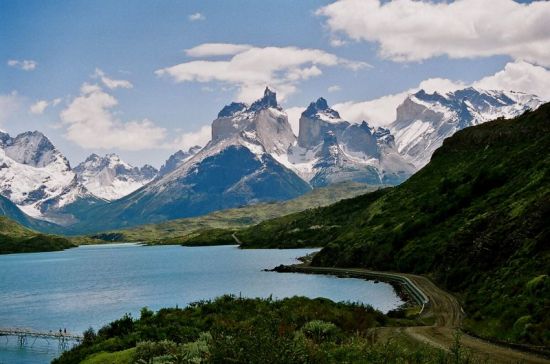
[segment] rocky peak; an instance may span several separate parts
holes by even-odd
[[[283,154],[287,152],[289,147],[295,143],[296,138],[293,133],[286,114],[283,112],[281,107],[277,105],[276,94],[268,88],[266,88],[263,97],[255,102],[247,109],[243,109],[243,104],[238,104],[234,103],[225,108],[220,114],[223,115],[212,122],[212,144],[216,144],[220,142],[240,143],[239,140],[261,145],[267,153]]]
[[[174,170],[185,161],[197,153],[202,149],[200,146],[193,146],[187,151],[180,150],[170,156],[166,161],[161,167],[159,171],[159,176],[163,176],[173,171]]]
[[[68,167],[69,166],[68,162],[57,150],[48,138],[43,134],[37,131],[32,132],[27,132],[20,134],[14,138],[9,137],[9,135],[3,137],[5,151],[7,156],[20,163],[40,168],[44,167],[56,161],[59,157],[62,163]]]
[[[350,123],[341,119],[337,111],[330,108],[327,102],[324,98],[320,98],[316,101],[311,103],[308,107],[301,115],[299,123],[299,128],[298,143],[301,148],[311,148],[323,143],[325,134],[331,132],[339,139],[344,131],[350,124]]]
[[[264,94],[262,98],[256,101],[250,106],[249,110],[255,112],[263,109],[272,108],[280,109],[280,108],[277,102],[276,93],[272,91],[267,87],[264,91]]]
[[[311,102],[306,110],[301,114],[309,118],[321,118],[320,113],[327,115],[330,118],[336,119],[340,119],[340,115],[337,111],[330,108],[325,98],[320,97],[317,101]]]
[[[86,160],[75,167],[74,172],[76,173],[78,182],[95,196],[107,200],[113,200],[124,196],[132,192],[141,187],[156,177],[159,171],[149,165],[145,165],[142,167],[135,167],[123,161],[117,154],[111,153],[102,157],[95,154],[90,155]]]
[[[146,164],[140,168],[139,171],[141,175],[144,179],[148,180],[152,180],[153,179],[158,175],[159,171],[154,167],[148,164]]]
[[[226,117],[230,117],[234,115],[247,109],[247,105],[243,103],[232,102],[231,104],[227,105],[219,112],[217,117],[220,118]]]

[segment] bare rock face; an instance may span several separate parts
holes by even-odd
[[[343,131],[351,124],[348,122],[343,120],[337,112],[329,107],[327,102],[324,98],[320,98],[316,101],[311,103],[308,107],[302,114],[299,123],[299,128],[298,145],[303,148],[311,148],[316,146],[323,142],[324,135],[329,132],[331,132],[338,138],[342,135]]]
[[[218,115],[217,119],[213,121],[212,128],[212,144],[228,139],[234,138],[240,135],[260,143],[267,153],[272,153],[283,154],[295,143],[296,138],[293,133],[286,114],[277,103],[276,94],[266,87],[263,97],[255,102],[249,107],[242,103],[233,103],[223,108]]]
[[[501,117],[511,118],[519,115],[529,109],[534,109],[541,105],[542,101],[535,96],[516,92],[479,90],[472,87],[443,94],[437,93],[429,94],[422,90],[407,97],[397,109],[397,116],[395,122],[389,126],[395,136],[398,151],[418,169],[428,163],[434,151],[441,146],[444,140],[463,128],[475,125]]]

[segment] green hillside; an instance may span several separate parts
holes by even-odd
[[[69,240],[65,238],[56,236],[37,233],[22,226],[18,223],[4,216],[0,216],[0,254],[36,252],[49,251],[56,251],[74,247],[76,246]]]
[[[194,239],[199,233],[211,229],[235,229],[250,226],[266,220],[311,208],[329,205],[342,199],[357,196],[379,188],[360,183],[346,182],[323,188],[319,188],[297,198],[283,202],[265,203],[214,212],[203,216],[173,220],[161,223],[145,225],[130,229],[115,231],[93,235],[94,238],[110,241],[144,241],[152,243],[169,244],[176,244],[185,243]]]
[[[427,166],[401,185],[337,203],[329,207],[314,209],[268,221],[236,233],[245,247],[282,247],[325,246],[312,263],[324,266],[349,266],[427,274],[460,297],[467,314],[466,329],[482,336],[533,345],[550,345],[550,316],[547,311],[550,306],[550,112],[550,104],[545,104],[536,111],[527,113],[513,120],[501,119],[463,130],[446,140]]]

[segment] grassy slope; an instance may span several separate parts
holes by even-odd
[[[333,206],[311,210],[265,222],[236,233],[247,247],[326,246],[314,260],[314,264],[329,266],[352,266],[430,274],[438,283],[459,294],[467,311],[466,328],[483,336],[536,345],[550,345],[550,317],[545,310],[550,306],[550,251],[550,103],[536,110],[513,120],[499,120],[463,130],[446,140],[428,165],[400,186],[337,203]]]
[[[316,189],[305,195],[285,202],[265,203],[215,212],[204,216],[173,220],[157,224],[144,225],[136,228],[93,235],[93,237],[109,241],[142,241],[171,244],[181,244],[191,240],[201,232],[212,229],[235,229],[253,225],[265,220],[314,207],[325,206],[340,200],[372,191],[377,188],[357,183],[343,183],[328,187]],[[208,234],[213,233],[209,230]]]
[[[3,216],[0,216],[0,254],[33,252],[48,251],[56,251],[74,247],[76,246],[69,240],[65,238],[51,235],[40,234],[28,229],[13,221]]]

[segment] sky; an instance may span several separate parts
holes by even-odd
[[[518,91],[535,94],[545,101],[550,97],[550,1],[476,0],[434,1],[399,0],[207,1],[127,1],[121,0],[73,1],[0,1],[0,128],[13,135],[30,130],[39,130],[49,137],[74,166],[91,154],[116,153],[133,165],[152,164],[158,168],[173,152],[209,141],[211,123],[223,106],[233,101],[251,102],[260,97],[266,85],[276,91],[293,127],[297,128],[299,115],[311,101],[323,96],[348,120],[355,122],[366,120],[372,125],[387,125],[395,115],[395,108],[408,94],[423,88],[430,92],[446,92],[467,86]]]

